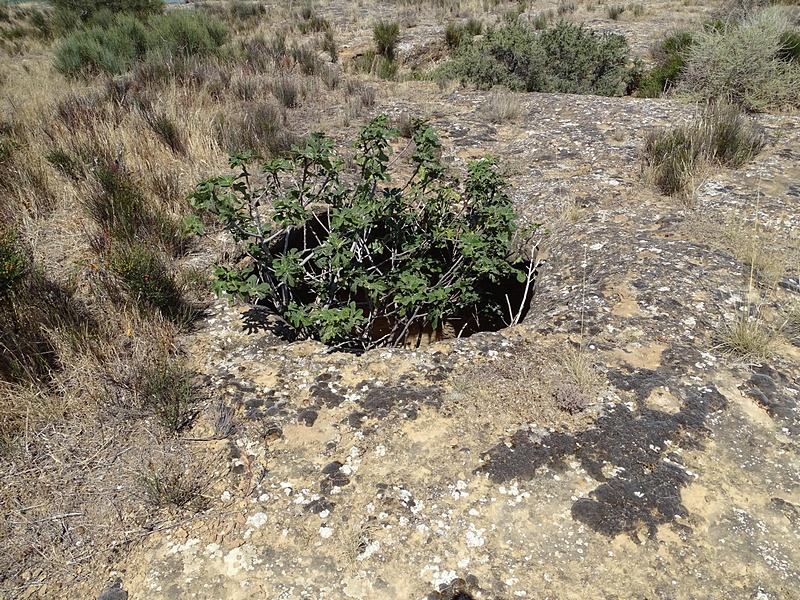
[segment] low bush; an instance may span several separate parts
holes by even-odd
[[[50,0],[49,4],[54,7],[54,21],[59,29],[63,31],[68,31],[84,25],[105,25],[115,14],[126,13],[141,19],[151,15],[164,13],[164,5],[163,0]]]
[[[324,35],[320,43],[320,49],[325,52],[330,56],[331,62],[335,63],[338,62],[338,47],[332,31],[330,29],[325,31]]]
[[[737,359],[755,364],[762,362],[776,355],[778,340],[774,332],[756,309],[750,307],[747,312],[740,312],[731,320],[722,323],[716,332],[717,348]]]
[[[796,31],[784,31],[781,35],[779,39],[780,44],[778,49],[777,56],[780,60],[791,63],[800,63],[800,33]]]
[[[96,320],[82,308],[75,295],[75,290],[53,282],[47,278],[41,269],[33,268],[23,250],[17,248],[13,251],[17,255],[22,254],[21,266],[16,267],[9,287],[0,291],[0,381],[16,383],[27,383],[40,384],[50,382],[54,374],[62,369],[64,360],[62,351],[68,354],[74,352],[69,346],[82,346],[97,330]],[[0,415],[0,439],[8,434],[5,423]]]
[[[154,65],[167,65],[195,58],[205,58],[219,55],[221,47],[227,40],[227,32],[222,25],[211,20],[201,11],[170,11],[166,14],[154,16],[144,21],[128,15],[117,16],[109,27],[93,26],[75,31],[59,43],[54,50],[54,67],[62,74],[73,77],[104,73],[113,75],[130,71],[135,65],[144,62]]]
[[[219,113],[213,122],[216,139],[222,149],[229,153],[241,152],[247,149],[255,151],[259,156],[266,157],[280,156],[289,151],[292,146],[302,141],[285,126],[285,117],[281,109],[272,103],[246,103],[241,106],[241,111]]]
[[[317,15],[310,6],[305,6],[301,12],[300,19],[297,25],[298,30],[303,34],[323,31],[329,31],[331,27],[329,22],[324,18]]]
[[[173,153],[182,155],[186,153],[186,149],[184,137],[174,120],[162,112],[146,112],[145,115],[146,120],[151,129],[164,143]]]
[[[47,152],[45,158],[52,166],[65,175],[73,179],[78,179],[80,174],[81,168],[79,161],[74,158],[67,152],[59,148],[55,148]]]
[[[4,225],[0,224],[0,294],[4,294],[11,290],[18,281],[26,274],[28,266],[28,262],[26,254],[18,243],[18,238],[16,232],[11,228]]]
[[[97,226],[98,232],[94,240],[94,246],[97,252],[102,255],[121,245],[127,247],[141,243],[176,257],[184,254],[187,244],[187,234],[179,220],[148,200],[143,193],[140,185],[125,169],[120,160],[110,160],[98,156],[92,175],[97,184],[93,192],[87,195],[83,202],[84,209]]]
[[[738,109],[730,105],[715,103],[707,106],[700,117],[690,125],[651,132],[646,138],[643,155],[644,164],[649,177],[664,194],[674,194],[684,191],[691,180],[706,163],[735,168],[752,159],[763,147],[765,143],[764,135],[744,118]]]
[[[172,431],[179,431],[188,425],[196,414],[194,407],[196,392],[191,380],[191,373],[181,364],[164,357],[139,370],[135,384],[143,406],[148,412],[152,412],[163,426]]]
[[[445,43],[452,49],[457,47],[463,42],[471,42],[474,37],[481,34],[483,27],[482,22],[470,17],[468,21],[462,24],[457,24],[452,22],[447,25],[445,29]]]
[[[322,134],[313,134],[304,147],[293,149],[288,158],[264,162],[261,176],[249,171],[253,156],[247,152],[232,155],[230,164],[239,174],[213,178],[199,184],[191,199],[196,207],[216,215],[240,244],[246,260],[236,268],[216,266],[216,292],[264,302],[295,327],[299,334],[336,346],[359,348],[419,343],[424,331],[440,329],[447,322],[457,334],[500,327],[518,321],[526,312],[533,267],[528,263],[510,261],[519,224],[492,159],[470,163],[464,185],[448,179],[440,162],[440,143],[430,128],[419,122],[413,134],[414,147],[408,167],[411,174],[404,184],[391,182],[389,168],[390,143],[397,135],[383,114],[361,130],[352,161],[356,172],[344,173],[345,160],[333,150],[333,142]],[[518,296],[508,296],[515,287],[522,290]]]
[[[373,35],[376,47],[377,54],[391,61],[395,60],[397,43],[399,39],[399,25],[396,21],[390,22],[379,21],[373,25]]]
[[[613,20],[618,20],[622,14],[625,10],[625,6],[621,5],[612,5],[608,7],[607,12],[608,17]]]
[[[749,111],[763,110],[800,107],[800,64],[794,60],[785,60],[791,55],[792,35],[797,35],[784,9],[773,7],[755,11],[741,21],[718,27],[708,27],[698,33],[687,55],[681,89],[702,101],[721,99],[733,103]]]
[[[266,9],[264,5],[259,2],[246,2],[243,0],[231,0],[228,6],[228,12],[231,21],[241,26],[252,27],[256,25],[266,17]]]
[[[640,97],[656,98],[673,88],[677,83],[685,67],[686,58],[694,37],[690,32],[682,31],[671,34],[658,44],[653,53],[657,63],[653,69],[643,75],[638,87],[637,94]]]
[[[172,322],[181,322],[188,317],[188,309],[184,303],[182,290],[168,270],[161,255],[152,248],[140,242],[117,243],[105,254],[109,270],[123,286],[132,302],[146,314],[155,309]]]
[[[540,32],[526,24],[516,21],[488,31],[481,43],[456,47],[452,60],[439,69],[437,76],[471,83],[480,89],[490,89],[499,84],[515,91],[531,91],[594,94],[611,96],[624,94],[630,91],[638,81],[638,66],[631,64],[627,42],[623,36],[612,34],[599,34],[577,25],[563,22]]]

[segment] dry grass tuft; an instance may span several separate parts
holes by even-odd
[[[759,363],[774,356],[777,351],[777,338],[758,310],[741,312],[731,320],[723,322],[717,330],[717,347],[728,355],[748,363]]]
[[[522,105],[518,95],[505,88],[499,87],[495,87],[490,93],[486,101],[485,106],[486,115],[489,121],[493,123],[501,123],[517,121],[520,117],[522,113]]]
[[[586,394],[592,392],[599,384],[599,376],[593,361],[588,351],[584,348],[576,348],[572,346],[568,346],[562,353],[558,360],[559,365],[563,371],[567,378],[567,382],[576,386],[581,391]]]

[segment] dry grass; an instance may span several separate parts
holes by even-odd
[[[762,316],[760,310],[739,312],[733,319],[723,322],[717,332],[717,348],[736,359],[750,364],[759,363],[776,355],[778,340],[773,330]]]
[[[512,92],[507,89],[499,87],[492,90],[489,95],[486,101],[484,111],[488,120],[493,123],[501,123],[517,121],[520,117],[522,113],[522,105],[518,94]]]
[[[788,304],[784,311],[785,317],[785,330],[791,339],[800,339],[800,300],[794,300]]]
[[[560,359],[555,364],[548,359],[551,353],[528,341],[520,341],[508,350],[508,357],[501,354],[488,361],[484,358],[465,366],[457,371],[451,381],[452,391],[448,399],[454,416],[474,419],[491,414],[491,420],[484,426],[502,432],[513,431],[521,425],[533,423],[548,426],[557,423],[571,427],[581,427],[591,419],[582,409],[588,407],[598,390],[600,380],[588,353],[570,349],[560,352]],[[565,383],[577,394],[570,394],[568,400],[585,400],[580,409],[572,410],[558,402],[566,390]],[[543,382],[537,387],[530,386],[532,381]]]
[[[0,430],[3,520],[0,595],[16,596],[44,582],[53,586],[81,572],[83,562],[112,557],[131,541],[204,506],[203,496],[210,480],[189,464],[198,463],[173,431],[189,426],[196,405],[185,373],[172,374],[181,365],[177,343],[184,321],[141,304],[142,287],[131,287],[108,266],[131,230],[136,243],[153,251],[186,304],[198,306],[208,299],[208,286],[188,285],[197,278],[196,242],[181,234],[181,220],[192,212],[185,198],[198,181],[218,172],[227,161],[227,135],[219,136],[218,115],[236,116],[242,101],[282,108],[274,113],[252,111],[250,125],[254,135],[268,135],[260,149],[266,154],[280,151],[315,124],[298,115],[308,100],[325,96],[334,105],[350,93],[357,100],[359,116],[375,103],[375,90],[357,83],[349,91],[340,86],[338,65],[318,62],[315,47],[336,41],[311,32],[295,47],[296,35],[281,47],[277,28],[255,14],[237,33],[256,41],[241,49],[248,59],[207,60],[179,80],[162,79],[158,73],[142,68],[112,79],[104,77],[69,82],[53,71],[51,49],[34,40],[0,62],[2,140],[10,151],[2,162],[0,218],[14,226],[42,279],[35,287],[18,288],[13,305],[3,304],[0,332],[5,337],[9,318],[24,328],[24,338],[0,373]],[[215,438],[232,434],[232,411],[221,406],[213,409]],[[62,290],[63,310],[40,310],[53,289]],[[167,366],[159,371],[147,368],[153,362]],[[38,564],[52,565],[46,572],[31,568]],[[41,314],[63,315],[58,318],[33,318]],[[297,134],[287,123],[294,118]],[[202,462],[214,467],[213,457]]]
[[[599,382],[599,376],[597,372],[591,356],[588,350],[584,348],[576,348],[572,346],[567,346],[562,352],[558,359],[558,363],[568,382],[574,385],[585,394],[590,394],[597,389]]]

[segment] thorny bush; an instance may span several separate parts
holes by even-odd
[[[530,235],[537,226],[521,229],[492,157],[470,163],[464,183],[448,178],[440,159],[441,144],[431,128],[419,121],[415,125],[404,183],[394,184],[390,175],[391,143],[398,135],[383,114],[363,128],[354,146],[353,171],[347,171],[343,157],[334,150],[333,142],[322,133],[312,134],[303,148],[294,147],[288,157],[263,162],[260,177],[249,170],[256,157],[251,153],[232,154],[230,164],[239,174],[216,177],[200,183],[191,198],[195,207],[213,212],[242,246],[246,260],[235,268],[216,266],[216,292],[262,301],[293,325],[299,334],[334,346],[360,349],[420,343],[423,333],[448,325],[452,335],[465,335],[477,330],[496,329],[518,322],[527,310],[533,279],[533,262],[510,258],[519,246],[515,241]]]

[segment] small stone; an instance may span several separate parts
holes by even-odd
[[[97,600],[128,600],[128,592],[122,589],[122,580],[118,577],[114,583],[105,588],[98,597]]]
[[[233,539],[225,542],[225,547],[228,551],[239,547],[245,544],[245,539]]]

